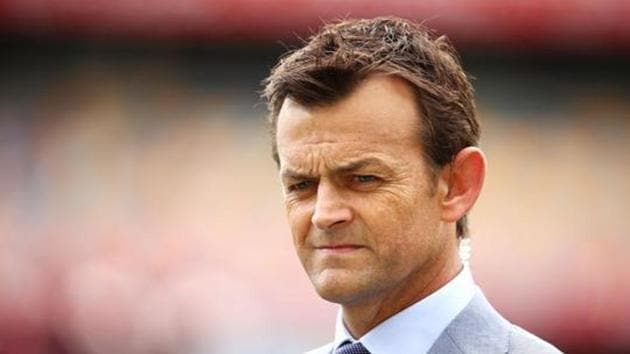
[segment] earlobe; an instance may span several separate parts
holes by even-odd
[[[445,194],[442,200],[442,221],[455,222],[465,215],[472,208],[481,192],[485,176],[486,168],[486,159],[482,151],[476,147],[467,147],[459,152],[455,157],[449,168],[445,169],[441,178],[448,184],[448,190]]]

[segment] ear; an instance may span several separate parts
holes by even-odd
[[[442,212],[441,217],[443,221],[451,222],[455,222],[465,215],[472,208],[480,193],[484,182],[486,167],[486,159],[482,151],[476,147],[468,147],[461,150],[455,157],[452,163],[442,171],[440,177],[447,187],[447,190],[442,199]]]

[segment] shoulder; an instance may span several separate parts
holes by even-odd
[[[512,324],[511,326],[509,340],[509,353],[519,354],[532,353],[561,353],[556,347],[522,328]]]
[[[332,351],[333,345],[332,341],[331,343],[329,343],[320,347],[307,352],[304,354],[330,354]]]
[[[535,353],[561,353],[555,347],[532,334],[509,322],[492,307],[480,290],[463,311],[453,320],[434,344],[429,353],[457,352],[462,353],[512,353],[516,354]]]

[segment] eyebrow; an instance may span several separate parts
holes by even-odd
[[[367,158],[342,164],[332,169],[332,174],[342,174],[354,171],[369,166],[376,166],[383,167],[390,169],[380,158],[371,157]],[[287,168],[282,171],[281,175],[283,178],[306,179],[313,179],[314,176],[303,173]]]

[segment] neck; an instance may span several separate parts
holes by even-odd
[[[344,325],[356,340],[390,317],[430,295],[452,280],[461,270],[463,266],[456,250],[454,256],[450,255],[441,260],[436,260],[429,271],[425,270],[411,274],[402,287],[390,290],[387,294],[378,296],[353,304],[342,304]]]

